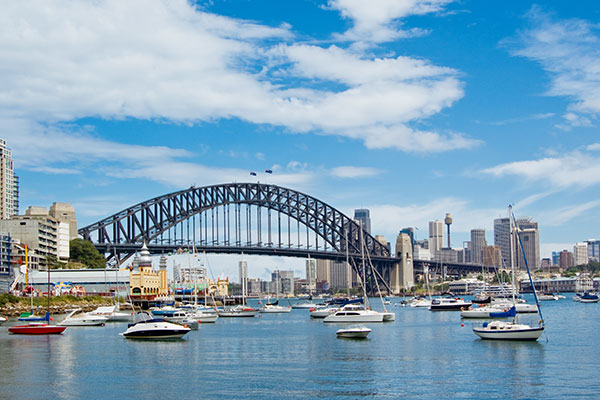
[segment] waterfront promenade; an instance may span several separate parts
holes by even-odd
[[[548,343],[544,335],[538,342],[491,342],[478,339],[471,331],[471,322],[462,327],[458,312],[437,312],[392,306],[397,322],[368,325],[374,330],[366,341],[336,339],[335,331],[341,326],[310,319],[307,310],[295,310],[288,314],[265,314],[256,318],[220,319],[214,324],[201,325],[199,330],[190,332],[183,341],[130,342],[118,335],[126,329],[125,323],[109,324],[105,327],[69,328],[63,336],[29,337],[9,335],[4,324],[0,329],[0,388],[1,398],[53,399],[110,398],[144,399],[153,398],[192,399],[270,399],[355,398],[410,399],[454,398],[504,399],[508,398],[555,399],[596,398],[600,390],[597,373],[600,351],[596,345],[600,339],[600,305],[575,303],[569,298],[542,304],[547,326]]]

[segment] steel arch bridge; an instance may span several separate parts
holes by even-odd
[[[79,234],[85,239],[91,241],[99,251],[119,260],[134,254],[145,241],[153,253],[173,251],[183,248],[215,253],[241,253],[286,256],[343,261],[348,257],[354,269],[362,276],[361,268],[364,258],[370,259],[375,268],[366,271],[367,281],[381,283],[390,290],[389,281],[392,270],[400,260],[392,256],[388,248],[362,229],[357,223],[336,209],[312,196],[279,186],[259,183],[230,183],[201,187],[194,187],[161,196],[142,202],[79,230]]]

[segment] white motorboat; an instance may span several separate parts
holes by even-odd
[[[537,306],[533,304],[523,303],[519,303],[515,303],[516,310],[518,314],[529,313],[537,313]],[[513,306],[513,303],[504,299],[500,299],[492,301],[491,306],[494,307],[505,308],[509,308]]]
[[[344,306],[334,313],[324,318],[324,322],[329,323],[354,323],[377,322],[383,322],[384,317],[384,313],[378,312],[373,310],[367,309],[362,306],[352,304]]]
[[[210,309],[210,311],[204,309],[200,309],[191,313],[190,314],[191,317],[198,321],[198,323],[215,323],[216,321],[219,317],[218,313],[213,309]]]
[[[109,318],[101,316],[95,315],[91,315],[87,313],[79,313],[82,309],[74,309],[69,311],[71,312],[60,322],[56,324],[59,326],[104,326],[108,319]]]
[[[114,305],[115,306],[103,306],[99,307],[95,310],[88,313],[89,315],[106,317],[109,322],[118,322],[131,321],[133,312],[127,312],[119,311],[118,306]]]
[[[367,337],[372,330],[364,326],[358,325],[353,325],[337,330],[336,333],[337,337],[342,338],[348,338],[363,339]]]
[[[318,307],[319,305],[315,303],[311,302],[299,302],[292,305],[292,309],[309,309]]]
[[[318,307],[310,309],[310,314],[311,318],[324,318],[328,316],[329,315],[334,313],[340,309],[340,307],[336,306],[320,306],[322,307]]]
[[[166,321],[189,327],[190,329],[195,330],[199,330],[199,321],[189,314],[183,311],[177,311],[170,317],[166,317],[164,318]]]
[[[0,316],[0,325],[7,321],[8,319],[6,317]]]
[[[429,308],[431,305],[431,299],[423,298],[416,298],[418,299],[414,299],[410,304],[410,307],[415,308]]]
[[[250,307],[239,305],[240,306],[231,307],[217,310],[218,317],[253,317],[257,314],[257,310]]]
[[[128,325],[128,330],[119,334],[129,339],[181,339],[192,329],[181,325],[165,321],[164,319],[152,319],[146,312],[141,314],[145,314],[140,317],[140,321]]]
[[[259,312],[262,313],[287,313],[291,312],[291,306],[285,307],[287,306],[283,306],[276,304],[270,304],[268,303],[263,305],[263,307],[259,308]]]
[[[440,298],[436,298],[431,300],[431,305],[429,308],[430,311],[456,311],[463,310],[469,308],[473,304],[469,301],[466,301],[461,298],[447,297]]]
[[[559,300],[559,297],[557,295],[553,294],[544,293],[542,294],[538,294],[538,300],[541,301],[554,301]]]
[[[395,314],[394,312],[384,311],[383,314],[383,322],[391,322],[395,321]]]
[[[544,326],[531,327],[530,325],[516,323],[503,321],[494,321],[490,322],[485,322],[479,327],[473,327],[473,331],[475,334],[483,339],[510,340],[537,340],[541,335],[544,329]]]

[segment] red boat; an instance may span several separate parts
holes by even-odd
[[[9,332],[14,334],[35,335],[60,334],[68,327],[64,326],[59,326],[51,325],[43,323],[31,323],[27,325],[14,326],[8,327]]]

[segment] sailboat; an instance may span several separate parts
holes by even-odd
[[[540,319],[538,326],[533,326],[523,323],[519,323],[515,312],[512,322],[500,321],[484,322],[480,327],[473,326],[473,332],[482,339],[503,340],[530,340],[534,341],[538,339],[544,331],[545,325],[541,312],[537,296],[526,257],[519,233],[517,228],[516,233],[529,278]],[[516,307],[516,300],[515,265],[512,248],[513,242],[513,223],[515,220],[512,210],[512,206],[509,206],[510,236],[510,249],[512,272],[512,280],[513,292],[512,290],[513,307]]]
[[[224,306],[222,310],[217,311],[219,317],[253,317],[257,314],[257,310],[253,308],[246,305],[246,286],[242,283],[242,304],[232,307],[228,307]]]
[[[289,307],[279,305],[279,278],[276,281],[276,300],[273,304],[267,299],[264,305],[260,309],[259,307],[259,312],[264,313],[287,313],[291,312],[291,306],[287,306]]]

